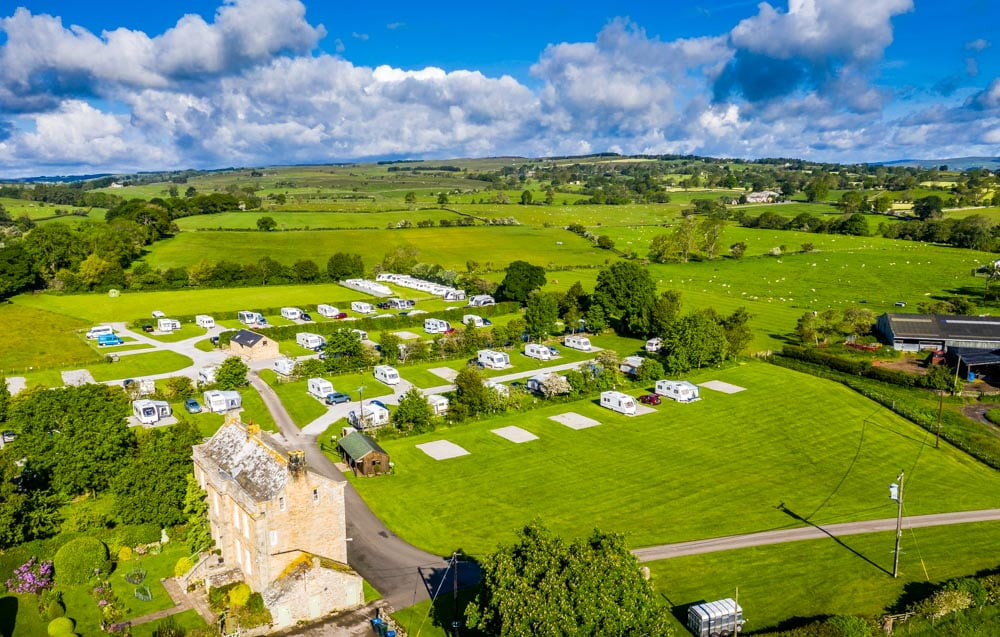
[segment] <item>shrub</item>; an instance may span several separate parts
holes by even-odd
[[[65,616],[65,609],[62,603],[58,600],[54,600],[49,603],[46,609],[46,614],[49,619],[52,620]]]
[[[989,592],[983,582],[977,578],[969,577],[949,581],[943,586],[943,590],[950,590],[963,592],[968,594],[972,605],[977,607],[986,605],[989,601]]]
[[[64,584],[80,584],[88,582],[97,575],[108,572],[110,566],[108,549],[106,545],[95,537],[83,536],[70,541],[58,550],[54,558],[55,575],[57,583]]]
[[[249,586],[244,583],[240,583],[231,590],[229,592],[227,597],[229,605],[233,607],[242,607],[246,606],[252,592]]]
[[[964,591],[952,590],[940,590],[933,595],[915,605],[912,609],[915,613],[934,620],[955,612],[969,608],[972,604],[972,598],[970,594]]]
[[[835,616],[827,619],[826,624],[836,629],[840,637],[871,637],[873,633],[871,625],[861,617],[853,616]]]
[[[125,580],[134,585],[138,585],[142,583],[146,577],[147,571],[141,568],[134,568],[123,576]]]
[[[167,617],[157,625],[153,632],[153,637],[185,637],[185,630],[177,624],[175,618],[171,617]]]
[[[987,420],[996,425],[1000,425],[1000,408],[995,408],[986,411],[984,415]]]
[[[190,557],[186,556],[179,558],[174,567],[174,577],[181,577],[190,571],[194,566],[194,564]]]
[[[65,617],[59,617],[50,621],[47,628],[47,632],[50,637],[56,637],[73,634],[75,626],[72,619]]]
[[[213,612],[220,613],[226,609],[228,594],[231,589],[237,586],[240,582],[235,582],[219,587],[209,587],[208,599],[209,607]]]
[[[127,546],[122,546],[117,554],[117,562],[126,562],[131,560],[133,556],[131,548]]]

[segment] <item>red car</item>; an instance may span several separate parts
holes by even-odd
[[[647,394],[639,397],[638,400],[642,403],[649,405],[658,405],[661,403],[661,399],[659,395],[655,394]]]
[[[341,312],[333,316],[334,319],[345,319],[348,317],[347,313],[343,312]]]

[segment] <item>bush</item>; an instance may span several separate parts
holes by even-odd
[[[247,605],[252,592],[249,586],[244,583],[240,583],[229,591],[227,598],[228,602],[231,607],[243,607]]]
[[[61,584],[81,584],[89,581],[99,574],[106,573],[110,570],[109,554],[107,546],[95,537],[83,536],[70,541],[59,549],[54,557],[55,577],[57,582]]]
[[[972,596],[965,591],[951,590],[940,590],[932,596],[916,604],[911,610],[917,614],[933,620],[941,618],[948,614],[967,609],[972,606]]]
[[[50,637],[56,637],[73,634],[75,626],[72,619],[65,617],[58,617],[49,622],[47,629],[47,632]]]
[[[174,571],[174,577],[181,577],[189,572],[194,567],[194,563],[190,557],[185,556],[180,558],[179,558],[175,564]]]
[[[871,625],[867,621],[860,617],[854,616],[835,616],[827,619],[826,624],[836,629],[840,637],[871,637],[873,633]]]
[[[131,547],[126,546],[122,546],[117,554],[117,562],[126,562],[131,560],[133,556]]]
[[[978,607],[986,605],[989,601],[990,594],[983,582],[977,578],[969,577],[949,581],[943,586],[943,590],[950,590],[963,592],[968,594],[971,600],[972,606]]]
[[[235,582],[219,587],[209,587],[208,599],[209,607],[213,612],[220,613],[226,609],[228,594],[231,589],[237,586],[241,582]]]
[[[153,632],[153,637],[185,637],[185,630],[178,625],[174,617],[167,617],[157,625]]]
[[[65,608],[61,602],[57,600],[54,600],[49,603],[46,610],[46,614],[49,619],[52,620],[65,616]]]
[[[996,408],[985,411],[984,415],[987,420],[996,425],[1000,425],[1000,408]]]

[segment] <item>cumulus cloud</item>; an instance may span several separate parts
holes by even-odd
[[[987,40],[982,38],[979,38],[965,43],[965,48],[971,51],[980,52],[990,47],[991,43]]]

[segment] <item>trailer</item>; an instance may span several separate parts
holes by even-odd
[[[277,373],[286,376],[290,376],[293,374],[296,363],[295,359],[287,358],[281,358],[274,361],[273,366],[273,370]]]
[[[327,318],[333,318],[340,313],[339,309],[333,306],[326,304],[319,304],[316,311],[320,315]]]
[[[444,396],[436,394],[426,396],[428,403],[431,407],[436,415],[442,415],[448,412],[449,404],[449,399]]]
[[[470,296],[468,306],[473,307],[480,307],[492,305],[495,305],[495,299],[490,295],[475,295],[471,297]]]
[[[323,347],[327,343],[324,337],[318,334],[306,332],[300,332],[296,334],[296,343],[306,349],[317,350]]]
[[[388,385],[397,385],[400,381],[400,377],[398,371],[390,365],[379,365],[374,367],[373,374],[376,379]]]
[[[424,331],[429,334],[442,334],[448,332],[451,328],[450,323],[441,319],[429,318],[424,320]]]
[[[108,325],[102,325],[98,326],[95,326],[89,329],[86,334],[86,338],[89,340],[97,339],[101,336],[109,334],[114,334],[114,329]]]
[[[207,329],[211,329],[215,327],[216,323],[213,316],[208,315],[200,314],[195,317],[196,325],[202,328]]]
[[[328,395],[334,393],[334,388],[331,382],[323,378],[310,378],[307,382],[307,389],[309,394],[317,398],[322,400]]]
[[[238,319],[240,323],[250,326],[259,325],[267,325],[267,320],[261,313],[252,311],[238,311]]]
[[[485,368],[492,369],[504,369],[510,366],[510,360],[509,355],[505,352],[501,352],[493,350],[479,350],[477,354],[477,362]]]
[[[141,399],[133,402],[133,416],[142,424],[151,425],[159,421],[172,415],[172,410],[168,402],[155,400]]]
[[[688,629],[697,637],[728,637],[736,635],[741,632],[745,622],[742,609],[731,597],[720,600],[696,604],[689,607],[688,616]]]
[[[525,345],[524,354],[529,357],[544,361],[552,360],[553,356],[552,352],[546,345],[533,343],[529,343]]]
[[[588,337],[572,335],[565,337],[563,343],[566,347],[582,351],[589,351],[593,348]]]
[[[203,403],[208,410],[214,413],[224,413],[231,410],[240,409],[242,405],[242,399],[240,393],[234,390],[211,390],[203,393]]]
[[[179,320],[166,318],[161,318],[157,320],[157,327],[160,332],[170,332],[181,329],[181,324]]]
[[[124,343],[124,340],[116,334],[112,333],[102,334],[97,338],[97,343],[99,347],[112,346],[120,345]]]
[[[636,414],[636,403],[634,398],[622,392],[614,391],[606,391],[601,393],[600,398],[600,405],[618,413],[631,416]]]
[[[379,427],[383,426],[389,423],[389,410],[379,405],[370,404],[362,406],[360,410],[353,410],[348,413],[348,422],[355,428],[360,430]]]
[[[303,312],[301,309],[294,307],[282,307],[280,311],[282,317],[288,320],[297,320],[301,319]]]
[[[351,310],[357,313],[362,314],[371,314],[375,313],[375,307],[371,304],[366,302],[358,301],[353,301],[351,304]]]
[[[678,402],[686,403],[696,401],[700,399],[700,388],[691,382],[682,380],[679,381],[665,380],[658,380],[655,385],[655,393]]]

